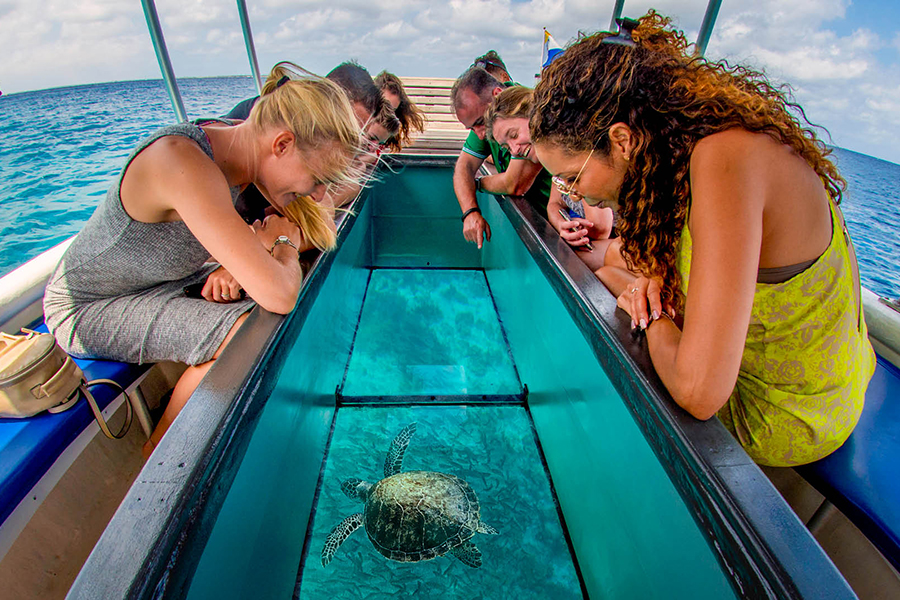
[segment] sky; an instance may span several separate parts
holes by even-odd
[[[489,48],[499,51],[516,80],[530,86],[539,67],[544,26],[562,46],[582,32],[608,30],[615,0],[331,0],[246,0],[260,67],[264,73],[279,60],[290,60],[322,75],[344,60],[355,59],[374,75],[384,68],[402,76],[456,77]],[[811,122],[827,128],[826,142],[900,164],[900,0],[723,0],[706,54],[707,58],[744,64],[765,72],[777,84],[789,84]],[[31,90],[110,81],[160,78],[160,73],[139,0],[0,0],[0,90],[5,94]],[[235,0],[159,0],[155,1],[176,77],[197,77],[251,74]],[[707,0],[625,0],[623,16],[638,17],[652,7],[674,19],[691,41],[696,39],[706,8]]]

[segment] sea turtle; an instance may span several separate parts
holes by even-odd
[[[322,565],[327,565],[333,558],[336,551],[352,532],[364,525],[371,543],[384,556],[394,561],[413,562],[432,559],[449,552],[470,567],[481,567],[481,551],[470,540],[475,533],[498,534],[497,530],[481,521],[479,504],[476,494],[466,481],[449,474],[427,471],[401,472],[403,457],[417,425],[413,423],[404,428],[393,440],[385,458],[384,469],[385,478],[372,485],[355,477],[344,481],[340,487],[348,497],[366,502],[364,511],[347,517],[331,530],[327,538],[322,553]]]

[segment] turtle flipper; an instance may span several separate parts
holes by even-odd
[[[451,549],[450,552],[452,554],[462,562],[468,566],[474,568],[478,568],[482,566],[482,555],[480,550],[470,541],[466,540],[459,545]]]
[[[416,431],[417,423],[413,422],[405,427],[394,439],[391,444],[385,459],[384,468],[384,474],[386,478],[400,473],[405,452],[412,437]]]
[[[478,525],[475,530],[479,533],[493,535],[498,535],[500,532],[493,527],[483,522],[479,521]]]
[[[347,538],[352,533],[362,525],[363,521],[363,513],[356,513],[346,518],[333,528],[327,537],[323,549],[321,557],[322,565],[325,566],[329,564],[333,558],[335,553],[339,547]]]

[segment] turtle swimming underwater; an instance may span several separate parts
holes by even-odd
[[[384,556],[394,561],[413,562],[432,559],[449,552],[470,567],[481,567],[481,551],[470,540],[475,533],[498,534],[497,530],[481,521],[479,503],[475,493],[466,481],[452,475],[427,471],[413,471],[401,473],[403,456],[416,429],[416,422],[404,428],[391,443],[384,464],[385,478],[372,485],[355,477],[344,481],[340,487],[348,497],[366,502],[364,512],[349,516],[332,529],[327,538],[322,553],[322,565],[328,564],[341,544],[360,526],[364,526],[370,540],[376,549]]]

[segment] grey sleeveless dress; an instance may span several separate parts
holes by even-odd
[[[185,297],[183,287],[202,281],[220,265],[207,263],[210,254],[182,222],[148,224],[133,220],[124,210],[119,193],[123,175],[129,164],[144,148],[163,136],[178,135],[193,139],[212,160],[212,149],[205,133],[194,123],[183,123],[162,128],[140,143],[128,159],[122,172],[92,216],[67,250],[46,288],[44,299],[45,322],[61,346],[73,356],[109,359],[135,363],[144,363],[168,360],[195,365],[210,360],[239,316],[256,305],[252,300],[223,304]]]

